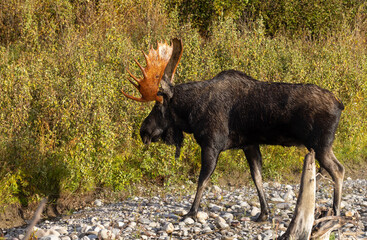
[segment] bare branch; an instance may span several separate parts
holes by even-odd
[[[31,222],[26,231],[25,238],[24,236],[23,240],[28,240],[30,237],[33,231],[33,229],[36,224],[40,219],[44,208],[47,202],[47,199],[45,198],[43,198],[34,214],[33,218]]]

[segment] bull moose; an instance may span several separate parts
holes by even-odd
[[[215,169],[220,152],[229,149],[242,149],[249,164],[251,175],[257,189],[261,208],[261,212],[256,220],[263,221],[269,217],[269,208],[266,200],[262,182],[262,160],[259,144],[290,146],[304,146],[308,149],[314,149],[316,158],[322,168],[330,174],[334,182],[333,210],[336,215],[340,215],[340,208],[344,168],[333,154],[332,145],[340,117],[344,106],[332,93],[313,84],[268,83],[256,80],[242,72],[234,70],[223,71],[210,80],[185,83],[173,85],[174,74],[182,55],[183,48],[181,39],[174,38],[170,44],[159,42],[156,50],[152,48],[147,56],[143,51],[146,61],[146,67],[142,67],[135,59],[143,74],[143,79],[136,78],[128,69],[127,71],[136,82],[129,80],[139,91],[143,95],[139,98],[129,95],[122,91],[126,97],[140,102],[155,101],[153,109],[143,122],[140,129],[140,133],[143,143],[147,144],[161,140],[167,144],[174,144],[179,150],[184,139],[183,132],[192,133],[195,139],[201,148],[201,166],[196,195],[190,210],[184,217],[196,217],[203,191]]]

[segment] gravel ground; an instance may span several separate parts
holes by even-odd
[[[71,240],[80,239],[84,240],[103,239],[275,239],[284,233],[291,220],[295,206],[299,185],[285,185],[271,182],[264,184],[272,213],[269,221],[260,223],[252,221],[260,212],[256,189],[247,187],[234,189],[230,188],[211,187],[205,194],[202,200],[201,209],[196,220],[189,218],[182,222],[179,218],[190,208],[194,195],[181,193],[186,191],[182,185],[182,189],[171,189],[171,194],[161,194],[151,197],[133,197],[122,202],[114,204],[103,204],[103,200],[96,200],[93,208],[87,208],[55,221],[47,220],[39,223],[35,229],[35,236],[41,240]],[[351,216],[356,220],[345,224],[341,229],[332,233],[336,239],[367,239],[367,180],[353,180],[349,178],[344,182],[342,209],[342,216]],[[318,183],[317,200],[317,206],[332,207],[332,183],[324,179]],[[21,239],[25,231],[25,227],[5,230],[5,239]]]

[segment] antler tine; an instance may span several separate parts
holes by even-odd
[[[146,74],[144,69],[136,59],[134,57],[134,60],[141,70],[143,74],[144,78],[146,78]]]
[[[138,98],[127,94],[122,90],[121,91],[123,94],[124,95],[128,98],[136,101],[142,102],[146,102],[148,101],[142,98]]]
[[[149,63],[149,58],[147,54],[143,51],[142,52],[145,58],[147,66]]]
[[[127,94],[121,89],[121,92],[127,97],[134,100],[138,101],[142,101],[142,99],[139,99],[135,97],[131,96]],[[141,81],[137,78],[126,68],[126,70],[133,79],[139,83]],[[131,79],[127,79],[131,82],[130,83],[134,85],[134,87],[138,89],[139,91],[140,87],[140,86],[132,81]]]
[[[134,88],[135,86],[138,90],[140,88],[139,85],[135,84],[132,80],[128,79],[130,82],[130,83],[134,85]]]
[[[126,68],[126,70],[133,79],[138,83],[140,83],[141,80],[135,77],[129,70],[129,69]],[[135,87],[135,85],[136,84],[131,81],[134,85]],[[129,80],[130,82],[130,79]]]
[[[157,39],[157,45],[159,49],[159,46],[164,44],[163,41],[158,41]]]

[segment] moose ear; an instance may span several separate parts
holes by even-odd
[[[173,81],[174,75],[183,52],[182,40],[177,38],[174,38],[172,41],[173,49],[171,57],[166,67],[164,72],[163,79],[165,81],[168,81],[169,83],[173,83]],[[161,82],[162,84],[163,82],[163,81]]]

